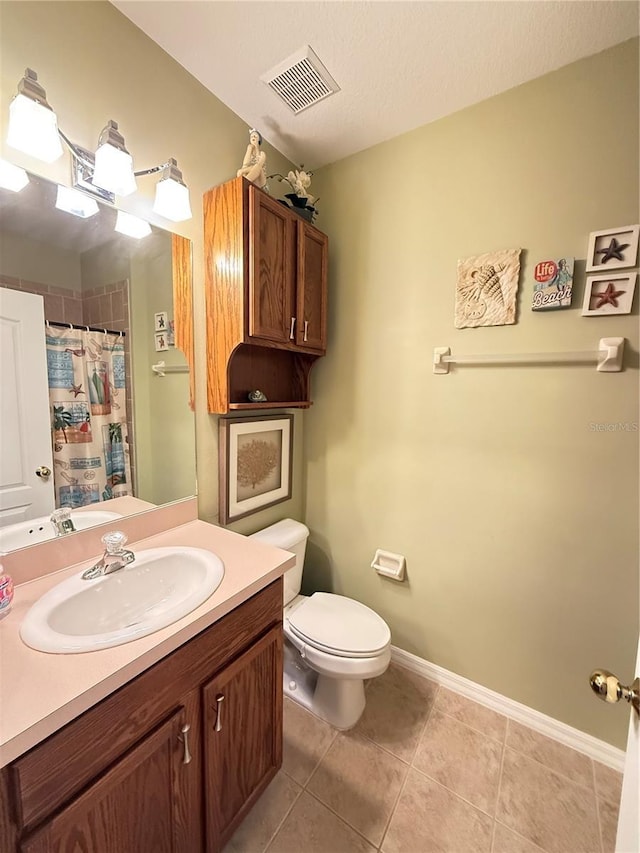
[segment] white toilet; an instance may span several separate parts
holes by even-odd
[[[252,537],[296,554],[296,566],[284,574],[284,604],[283,623],[285,640],[284,657],[284,693],[341,731],[354,727],[365,707],[364,680],[378,676],[385,672],[389,664],[391,638],[390,629],[381,617],[365,605],[344,596],[320,592],[307,597],[300,594],[304,558],[309,531],[305,525],[290,519],[285,519],[252,535]]]

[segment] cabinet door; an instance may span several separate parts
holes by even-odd
[[[73,851],[88,853],[180,853],[187,850],[196,852],[203,847],[199,824],[200,801],[191,794],[199,784],[199,762],[184,763],[185,754],[181,731],[187,716],[182,707],[143,740],[40,829],[21,842],[21,853],[47,853]],[[195,753],[196,745],[191,741],[190,748]],[[193,691],[196,704],[198,693]]]
[[[295,222],[286,208],[270,197],[251,186],[249,193],[249,336],[279,343],[287,343],[294,340],[295,332],[294,290],[295,246]]]
[[[322,351],[326,350],[326,303],[327,279],[328,239],[326,235],[304,221],[299,221],[298,226],[297,287],[297,316],[296,343],[301,347]]]
[[[280,767],[282,760],[282,627],[278,626],[271,629],[265,636],[203,688],[204,711],[203,726],[205,777],[205,802],[208,851],[217,851],[222,847]]]

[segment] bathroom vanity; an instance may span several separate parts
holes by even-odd
[[[82,655],[46,655],[24,647],[23,659],[29,678],[48,671],[50,691],[77,697],[9,742],[9,753],[19,751],[55,719],[70,718],[47,737],[15,757],[0,772],[0,849],[9,853],[80,849],[97,853],[160,853],[164,851],[219,851],[278,770],[282,757],[282,573],[293,561],[284,551],[248,544],[248,539],[195,521],[139,545],[190,540],[216,542],[226,567],[225,579],[208,602],[176,624],[127,645]],[[40,682],[20,685],[16,678],[15,689],[22,689],[25,702],[48,687]],[[77,671],[77,684],[56,686],[54,679],[71,677]],[[10,648],[18,649],[10,627],[1,626]],[[7,728],[11,727],[18,701],[12,697]],[[34,717],[41,715],[49,699],[35,699],[43,707]],[[74,711],[84,703],[91,705],[78,716]],[[103,693],[103,699],[91,704],[91,697]],[[103,680],[99,673],[114,670]],[[80,694],[93,681],[94,688]]]

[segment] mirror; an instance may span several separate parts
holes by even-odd
[[[85,219],[56,207],[58,185],[31,173],[28,184],[18,193],[0,188],[0,288],[41,294],[44,300],[49,378],[48,409],[51,415],[55,503],[83,512],[86,504],[96,518],[111,508],[121,516],[196,494],[194,418],[192,408],[192,380],[182,348],[191,356],[191,242],[151,224],[149,234],[140,240],[114,231],[118,211],[98,200],[98,212]],[[109,476],[98,485],[100,473],[92,470],[92,453],[80,445],[97,439],[101,448],[111,441],[108,459],[100,461]],[[71,370],[80,355],[86,359],[84,388],[70,372],[58,384],[63,402],[56,406],[54,376]],[[113,433],[114,424],[98,420],[113,407],[127,413],[122,418],[122,442]],[[119,366],[103,367],[102,341],[115,341],[111,348]],[[167,368],[163,377],[151,369],[161,361]],[[102,329],[118,333],[106,338]]]

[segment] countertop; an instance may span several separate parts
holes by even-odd
[[[222,583],[209,599],[188,615],[169,626],[145,637],[112,648],[79,654],[50,654],[36,651],[24,645],[19,635],[19,627],[29,607],[45,592],[66,578],[82,571],[94,563],[96,557],[17,586],[11,611],[0,623],[0,768],[6,765],[215,622],[294,566],[295,558],[291,553],[201,521],[193,521],[136,543],[133,551],[175,545],[198,547],[215,552],[224,563],[225,573]]]

